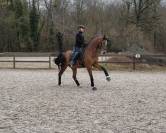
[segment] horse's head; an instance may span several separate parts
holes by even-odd
[[[107,42],[110,40],[104,35],[105,36],[101,35],[98,35],[94,37],[90,42],[88,46],[90,46],[87,48],[95,49],[100,52],[102,51],[100,50],[105,51],[106,51],[107,47],[108,42],[107,44]]]
[[[97,48],[100,49],[106,50],[107,49],[107,45],[109,40],[105,35],[100,37],[99,37],[98,41],[98,45]]]

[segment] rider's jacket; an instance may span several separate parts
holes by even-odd
[[[81,48],[84,47],[84,37],[82,32],[80,31],[76,34],[76,38],[75,47]]]

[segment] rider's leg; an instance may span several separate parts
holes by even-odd
[[[77,61],[78,56],[81,51],[81,48],[75,47],[73,53],[72,58],[71,65],[75,65]]]
[[[75,65],[77,60],[77,57],[79,53],[77,52],[75,52],[72,59],[72,65]]]
[[[72,52],[72,55],[70,64],[73,65],[74,63],[74,61],[76,50],[75,46]]]

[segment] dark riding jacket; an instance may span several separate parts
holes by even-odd
[[[79,32],[76,34],[76,38],[75,47],[81,48],[84,47],[84,46],[85,41],[84,43],[84,37],[82,32]]]

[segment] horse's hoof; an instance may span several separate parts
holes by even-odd
[[[93,87],[92,90],[95,91],[98,89],[95,87]]]
[[[106,79],[107,81],[111,81],[111,77],[109,76],[107,76]]]

